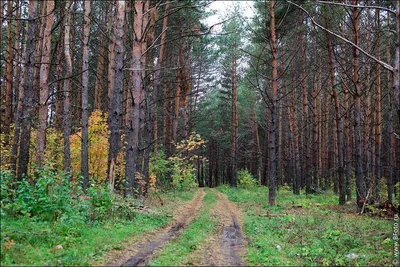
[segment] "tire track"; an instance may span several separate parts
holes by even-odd
[[[214,189],[210,189],[219,197],[212,214],[219,222],[219,228],[217,234],[212,236],[204,243],[204,247],[195,255],[193,255],[193,261],[196,265],[219,266],[243,266],[246,262],[241,258],[246,256],[246,243],[245,238],[242,233],[239,221],[241,217],[241,215],[235,204],[228,200],[227,196]]]
[[[203,188],[199,188],[199,189],[192,201],[185,205],[178,208],[175,212],[174,223],[168,227],[162,229],[155,232],[144,234],[141,239],[147,241],[138,242],[134,242],[128,245],[128,248],[120,252],[112,259],[105,264],[107,266],[144,266],[158,249],[164,246],[167,242],[181,234],[182,229],[186,228],[197,215],[203,204],[202,201],[205,195]]]

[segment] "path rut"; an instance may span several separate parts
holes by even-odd
[[[246,240],[241,230],[240,224],[241,214],[234,203],[228,200],[227,196],[214,189],[211,189],[219,198],[212,212],[212,216],[219,222],[218,234],[212,236],[205,242],[203,247],[193,256],[191,261],[195,265],[220,266],[241,266],[245,265],[243,258],[245,257],[247,252],[246,247]]]
[[[106,263],[106,266],[145,266],[152,255],[153,255],[156,250],[162,247],[169,241],[175,237],[180,235],[183,229],[189,225],[191,221],[195,218],[198,212],[202,207],[203,203],[202,201],[205,195],[204,189],[200,188],[199,189],[192,201],[185,205],[180,207],[175,211],[174,222],[167,227],[155,232],[144,234],[141,239],[146,241],[138,242],[133,242],[126,245],[127,249],[113,253],[113,258]]]

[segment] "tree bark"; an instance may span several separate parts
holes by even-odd
[[[117,1],[116,24],[114,30],[115,42],[113,47],[114,49],[112,60],[115,62],[111,64],[114,66],[114,89],[111,93],[111,95],[108,113],[108,121],[110,134],[109,139],[109,151],[108,158],[107,179],[112,189],[114,189],[115,179],[115,168],[119,152],[121,148],[121,138],[122,118],[123,120],[122,111],[123,79],[123,68],[124,54],[125,52],[123,44],[123,35],[125,12],[125,2],[120,0],[121,1]]]
[[[392,203],[393,195],[393,171],[394,153],[394,149],[396,146],[396,140],[394,135],[393,118],[393,106],[394,94],[393,89],[391,85],[391,80],[392,76],[390,72],[387,72],[387,77],[388,99],[388,103],[389,107],[388,114],[388,138],[389,142],[388,149],[388,170],[387,185],[388,201]],[[389,63],[391,59],[390,50],[390,44],[391,46],[390,38],[390,34],[391,33],[387,32],[386,58]],[[388,26],[390,23],[390,18],[388,13],[387,15],[387,20]]]
[[[81,96],[82,104],[82,132],[81,155],[81,164],[82,186],[83,191],[86,192],[89,185],[89,179],[88,146],[88,119],[89,115],[88,104],[88,87],[89,67],[88,63],[89,55],[89,42],[91,17],[91,1],[89,0],[84,2],[84,20],[83,29],[82,64],[82,98]]]
[[[269,8],[270,10],[270,29],[271,41],[270,41],[272,61],[272,92],[271,96],[272,100],[270,111],[271,109],[271,118],[270,137],[269,141],[270,149],[269,153],[270,155],[269,183],[269,205],[275,205],[275,190],[276,168],[276,136],[277,120],[277,116],[276,112],[278,102],[277,97],[278,89],[277,78],[278,80],[277,65],[276,37],[275,26],[275,1],[271,0]]]
[[[230,182],[231,186],[236,186],[237,182],[237,162],[238,130],[238,114],[237,107],[238,109],[237,96],[237,57],[235,54],[233,57],[233,65],[232,63],[233,70],[232,83],[232,87],[231,120],[231,165]],[[235,42],[234,47],[234,51],[237,52],[237,47]]]
[[[29,1],[28,28],[25,57],[26,69],[24,80],[25,82],[22,113],[21,128],[22,129],[21,134],[19,148],[18,173],[18,178],[21,179],[23,175],[27,175],[29,156],[29,151],[31,130],[34,108],[34,100],[35,92],[34,83],[35,55],[35,44],[36,40],[35,36],[37,25],[36,21],[37,13],[37,1],[32,0]]]
[[[152,111],[153,129],[152,129],[154,145],[153,148],[154,153],[157,153],[158,147],[158,122],[157,117],[158,111],[157,113],[158,107],[158,95],[161,90],[161,86],[162,86],[160,74],[162,65],[165,61],[166,57],[165,48],[166,50],[166,36],[168,25],[168,20],[169,8],[170,2],[167,0],[165,7],[163,21],[160,43],[159,56],[155,67],[153,97],[153,107]],[[156,17],[153,19],[156,20]]]
[[[381,67],[378,63],[376,67],[375,80],[375,167],[375,196],[378,197],[380,193],[381,169],[381,157],[382,135],[382,107],[381,84],[381,74],[380,67]],[[380,42],[381,42],[380,37],[381,26],[380,25],[380,10],[378,9],[376,10],[377,28],[377,49],[378,53],[377,58],[380,60],[381,47]]]
[[[144,33],[144,27],[147,25],[143,25],[144,15],[147,10],[145,10],[145,4],[146,0],[142,1],[136,1],[134,6],[135,10],[134,23],[134,34],[132,54],[133,83],[129,93],[130,102],[127,107],[126,140],[127,145],[126,150],[126,169],[125,167],[127,182],[127,194],[133,197],[134,195],[134,185],[136,172],[137,168],[136,163],[138,150],[140,121],[139,121],[141,105],[143,105],[141,97],[143,96],[142,71],[144,68],[144,64],[142,54],[143,42],[147,42]]]
[[[355,87],[354,98],[354,134],[355,166],[355,172],[357,195],[357,201],[358,211],[360,211],[362,207],[362,199],[365,199],[365,186],[363,177],[362,166],[362,155],[361,132],[361,114],[360,110],[361,106],[361,92],[359,83],[359,50],[353,46],[353,83]],[[354,40],[354,44],[358,46],[359,38],[359,11],[357,7],[352,7],[352,16],[354,28],[353,27]],[[358,0],[352,0],[352,5],[357,5]]]
[[[40,81],[39,85],[40,90],[39,103],[39,116],[37,133],[36,144],[36,167],[41,169],[43,165],[46,142],[46,133],[48,113],[49,87],[49,79],[51,59],[51,31],[54,19],[54,6],[55,4],[53,0],[46,2],[47,6],[46,11],[48,15],[46,19],[46,26],[44,32],[42,52],[40,70]]]
[[[70,174],[71,159],[70,154],[70,143],[69,138],[71,129],[70,128],[70,98],[71,78],[64,79],[63,90],[63,120],[62,125],[63,129],[64,151],[64,170],[69,177]],[[72,77],[72,63],[70,49],[70,35],[71,9],[71,4],[69,0],[67,0],[65,4],[65,14],[64,37],[64,52],[66,68],[66,77]]]
[[[11,0],[7,0],[7,18],[8,16],[7,25],[7,42],[6,65],[6,93],[5,106],[4,104],[5,109],[4,128],[3,130],[5,137],[4,147],[8,147],[9,143],[10,133],[10,127],[12,120],[12,109],[13,89],[12,91],[13,85],[13,60],[12,27],[12,17],[13,11],[12,13],[13,8]]]

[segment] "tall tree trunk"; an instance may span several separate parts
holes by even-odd
[[[108,45],[108,78],[107,76],[108,83],[107,94],[109,101],[112,97],[112,95],[115,89],[115,65],[114,67],[115,61],[114,47],[115,45],[115,37],[113,32],[112,32],[116,25],[115,24],[116,22],[115,17],[116,19],[114,8],[114,3],[112,0],[109,4],[109,9],[108,22],[107,29],[110,34],[110,37]],[[110,108],[110,104],[108,101],[107,106],[108,110]]]
[[[382,67],[378,63],[376,67],[375,88],[375,167],[375,178],[376,176],[375,185],[376,183],[375,190],[375,196],[378,197],[380,193],[381,169],[381,157],[382,135],[382,107],[381,84],[381,79],[380,77],[381,73],[380,68]],[[380,25],[380,10],[378,9],[376,10],[377,28],[377,59],[380,60],[381,47],[380,42],[381,42],[380,37],[381,26]]]
[[[353,83],[355,87],[354,98],[354,136],[355,164],[355,174],[356,180],[357,198],[357,202],[358,210],[360,211],[362,207],[362,201],[361,200],[365,198],[365,185],[363,177],[362,166],[362,154],[361,131],[361,110],[360,112],[361,104],[361,93],[359,81],[359,50],[355,47],[353,47]],[[354,44],[358,45],[359,41],[359,11],[357,7],[352,7],[353,24]],[[358,0],[352,0],[352,5],[357,5]]]
[[[237,107],[238,109],[237,96],[237,57],[235,54],[233,57],[233,62],[232,67],[233,65],[232,87],[231,120],[231,165],[230,182],[231,186],[236,186],[237,180],[236,182],[237,172],[237,145],[238,139],[237,141],[238,135],[238,114]],[[235,42],[234,47],[234,51],[237,52],[237,46]]]
[[[69,139],[70,133],[70,91],[71,85],[72,67],[72,63],[70,49],[70,35],[71,9],[71,4],[69,0],[67,0],[65,4],[65,13],[64,36],[64,50],[66,69],[66,79],[64,80],[63,89],[64,100],[63,101],[63,121],[62,125],[63,129],[64,151],[64,170],[69,176],[70,172],[71,161],[70,154],[70,143]]]
[[[271,111],[271,118],[270,137],[269,141],[270,145],[270,158],[269,181],[269,205],[275,205],[275,190],[276,168],[276,136],[277,120],[277,116],[276,112],[278,102],[277,97],[278,89],[277,78],[278,80],[277,65],[276,37],[275,28],[275,0],[270,0],[270,29],[271,41],[270,41],[272,61],[272,91],[271,98],[272,96]]]
[[[64,33],[61,29],[64,29],[63,21],[61,21],[60,25],[60,32],[58,42],[57,53],[57,57],[56,61],[57,61],[56,74],[57,84],[56,93],[56,97],[55,120],[55,127],[56,131],[60,131],[61,133],[62,127],[63,115],[62,111],[63,107],[63,71],[63,66],[62,62],[64,58],[63,56],[64,54],[64,47],[63,49],[64,41]],[[65,17],[63,13],[65,11],[61,10],[60,9],[60,14],[59,12],[60,17]]]
[[[88,98],[88,87],[89,67],[88,63],[89,55],[89,40],[90,32],[91,0],[84,2],[84,17],[83,32],[82,65],[82,118],[82,132],[81,155],[81,166],[82,184],[82,188],[85,192],[89,185],[89,177],[88,154],[88,119],[89,115]]]
[[[51,59],[51,31],[54,19],[54,1],[52,0],[46,2],[47,6],[46,11],[48,13],[46,21],[46,26],[44,32],[42,53],[40,69],[40,81],[39,86],[40,86],[39,109],[39,117],[37,133],[36,144],[36,166],[40,169],[42,168],[43,164],[46,142],[46,133],[48,113],[49,87],[49,79]]]
[[[328,42],[329,74],[330,80],[330,84],[332,88],[334,107],[334,117],[336,121],[336,139],[337,147],[338,177],[339,201],[339,205],[344,205],[346,201],[346,197],[344,177],[344,165],[343,148],[344,150],[343,141],[343,135],[342,122],[339,105],[337,89],[336,90],[335,72],[333,58],[333,46],[331,38],[327,35]]]
[[[132,52],[133,83],[129,95],[130,101],[127,106],[126,141],[127,144],[126,149],[126,162],[125,175],[127,179],[127,194],[133,197],[134,195],[134,188],[135,176],[137,168],[136,164],[137,158],[139,139],[139,133],[140,123],[139,119],[141,106],[143,105],[141,97],[143,96],[142,71],[144,68],[144,64],[142,54],[143,42],[147,42],[144,33],[144,27],[143,22],[146,10],[145,9],[145,1],[141,0],[142,1],[136,1],[134,6],[135,10],[134,21],[134,36]]]
[[[162,65],[165,61],[166,57],[165,48],[166,50],[166,33],[168,25],[168,20],[169,8],[170,2],[167,0],[165,7],[163,21],[160,43],[159,56],[156,64],[154,78],[153,105],[153,131],[154,149],[154,153],[157,153],[158,147],[158,121],[157,119],[158,95],[161,90],[161,86],[162,86],[160,74]]]
[[[100,37],[99,44],[99,48],[97,64],[96,79],[95,87],[94,91],[95,95],[94,100],[94,108],[100,110],[102,110],[103,104],[102,106],[103,99],[104,83],[103,83],[105,76],[104,69],[105,71],[105,59],[104,61],[105,53],[105,48],[104,39],[101,35]]]
[[[22,117],[21,124],[21,134],[19,148],[18,173],[19,179],[23,175],[27,175],[29,156],[29,151],[31,130],[34,108],[34,99],[35,93],[34,82],[35,56],[35,43],[37,39],[35,35],[37,26],[37,3],[35,0],[31,0],[29,3],[28,26],[27,39],[25,51],[25,56],[26,70],[24,79],[25,83],[23,99]]]
[[[346,55],[344,43],[343,42],[340,44],[342,55],[342,77],[341,77],[343,85],[343,96],[344,118],[344,145],[345,147],[344,160],[346,176],[346,198],[348,202],[352,199],[351,192],[351,152],[350,129],[350,120],[349,115],[350,117],[349,100],[349,89],[345,79],[346,79],[347,72],[345,56]],[[344,32],[344,23],[342,23],[340,27],[342,32]]]
[[[109,140],[108,169],[107,167],[107,178],[112,189],[114,189],[115,177],[115,167],[117,163],[117,159],[121,146],[121,136],[122,118],[123,120],[122,111],[123,79],[123,63],[124,57],[123,34],[125,11],[125,1],[117,1],[116,24],[114,29],[115,43],[113,47],[114,49],[112,60],[115,62],[111,64],[114,66],[114,90],[110,94],[111,98],[110,99],[108,114],[108,121],[110,133]]]
[[[387,78],[388,100],[389,109],[388,114],[388,138],[389,142],[388,149],[388,167],[387,188],[388,198],[389,202],[392,202],[393,196],[393,168],[394,149],[396,145],[396,140],[394,135],[393,118],[393,99],[394,101],[393,92],[391,85],[391,73],[387,71]],[[386,57],[387,62],[391,62],[390,47],[391,44],[390,39],[390,34],[388,31],[387,34]],[[388,26],[390,23],[390,17],[387,13],[387,20]]]
[[[6,98],[4,108],[5,106],[5,116],[4,120],[3,131],[5,135],[5,139],[4,146],[8,147],[9,143],[10,133],[10,127],[12,120],[12,109],[13,89],[12,91],[13,85],[13,59],[12,26],[12,17],[13,11],[12,13],[13,8],[11,0],[7,0],[7,18],[8,16],[7,25],[7,42],[6,65]]]
[[[183,51],[184,41],[182,38],[182,31],[180,28],[179,33],[179,37],[180,41],[178,55],[178,65],[177,84],[175,96],[175,100],[174,111],[172,119],[172,142],[173,154],[175,151],[176,147],[178,139],[177,140],[178,123],[179,119],[180,101],[182,89],[183,79],[183,69],[184,65],[183,58]]]
[[[309,142],[310,138],[309,137],[308,114],[308,96],[306,68],[307,59],[306,58],[306,54],[307,46],[305,40],[306,36],[304,36],[305,26],[303,23],[303,19],[300,12],[300,23],[301,27],[300,32],[301,68],[301,74],[302,100],[302,109],[303,135],[304,157],[305,158],[304,163],[305,170],[304,171],[304,176],[306,187],[306,193],[311,193],[311,180],[310,182],[311,177],[310,173],[311,165],[311,152]]]
[[[318,124],[317,103],[318,92],[319,90],[318,83],[317,78],[318,80],[317,68],[318,70],[317,53],[317,32],[315,26],[314,27],[313,50],[314,63],[313,80],[313,103],[312,107],[313,109],[312,113],[313,117],[313,137],[312,142],[313,164],[313,179],[312,184],[313,182],[314,187],[316,187],[318,179],[318,143]]]
[[[14,129],[12,146],[11,153],[11,163],[10,161],[11,169],[15,175],[16,173],[18,152],[18,145],[19,145],[22,115],[23,102],[24,96],[25,77],[26,73],[26,69],[25,65],[26,65],[24,56],[26,52],[26,45],[20,48],[20,41],[17,37],[16,40],[17,61],[21,60],[21,67],[20,73],[21,71],[20,80],[17,79],[15,83],[16,93],[16,107],[14,117]],[[17,15],[17,19],[20,19],[20,11],[21,6],[19,5],[19,1],[17,1],[18,9]],[[24,39],[26,41],[28,37],[26,31]],[[21,20],[16,22],[21,26]],[[19,36],[19,32],[18,34],[15,36]],[[0,5],[2,5],[1,1]]]

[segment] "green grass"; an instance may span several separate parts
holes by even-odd
[[[218,198],[218,196],[209,189],[205,188],[206,194],[203,200],[204,206],[199,212],[198,215],[190,224],[178,238],[170,242],[165,246],[161,250],[148,264],[150,266],[178,266],[191,264],[189,258],[195,249],[196,250],[200,243],[204,242],[209,235],[216,229],[217,221],[210,216],[211,211],[215,204]]]
[[[352,208],[352,204],[348,203],[345,207],[336,206],[337,196],[331,192],[318,195],[308,195],[303,194],[295,196],[288,190],[280,190],[277,194],[276,202],[277,206],[272,207],[267,204],[268,198],[268,188],[261,187],[248,190],[237,188],[220,187],[217,189],[228,195],[229,199],[238,203],[245,216],[243,229],[249,239],[247,265],[273,265],[277,266],[302,265],[312,266],[329,265],[372,265],[389,265],[392,259],[392,252],[393,242],[390,238],[392,232],[393,222],[371,217],[348,213]],[[352,253],[357,254],[358,259],[351,259],[345,256]],[[279,214],[279,216],[264,216],[267,214]],[[302,206],[301,208],[294,208],[293,205]],[[281,251],[276,247],[280,245]]]
[[[153,209],[157,211],[151,214],[143,213],[135,213],[133,221],[107,221],[100,223],[95,222],[91,224],[80,222],[73,223],[41,221],[26,217],[13,218],[8,216],[2,216],[1,227],[1,265],[35,265],[39,266],[52,265],[88,265],[96,261],[100,261],[107,251],[114,249],[123,249],[122,243],[132,238],[139,236],[144,232],[163,227],[171,220],[171,212],[175,206],[193,198],[194,192],[176,192],[173,194],[161,194],[164,204],[163,208]],[[58,244],[62,246],[62,249],[57,249]]]

